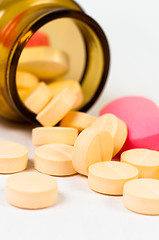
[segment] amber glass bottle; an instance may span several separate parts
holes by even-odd
[[[105,84],[109,70],[110,58],[108,42],[101,28],[92,18],[85,14],[85,13],[78,4],[70,0],[4,0],[0,0],[0,115],[5,118],[15,121],[28,121],[35,122],[35,114],[25,107],[18,94],[16,84],[16,74],[18,62],[23,49],[34,33],[48,24],[50,34],[54,35],[54,29],[52,28],[50,23],[58,20],[62,20],[58,29],[59,35],[57,33],[57,26],[55,36],[59,37],[58,44],[64,42],[64,47],[70,49],[70,55],[76,57],[76,58],[73,62],[77,61],[76,66],[84,65],[84,66],[77,77],[82,87],[84,95],[84,101],[80,109],[82,111],[87,111],[97,99],[101,92]],[[83,42],[84,49],[79,50],[78,38],[76,35],[77,31]],[[68,38],[65,42],[61,34],[68,34]],[[66,32],[65,21],[70,21],[67,25],[68,28]],[[71,49],[73,49],[75,55],[71,55]],[[73,25],[77,28],[75,32],[72,28]],[[80,53],[84,52],[82,59]],[[70,41],[70,32],[72,36]]]

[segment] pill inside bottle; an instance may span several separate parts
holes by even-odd
[[[84,100],[82,88],[80,84],[81,79],[84,72],[86,61],[86,51],[83,38],[79,30],[73,20],[67,19],[59,19],[46,24],[36,32],[30,39],[23,50],[19,59],[16,77],[16,83],[19,96],[26,108],[30,111],[36,114],[40,112],[57,94],[65,88],[68,87],[74,92],[77,97],[73,107],[75,109],[80,107]],[[60,28],[64,28],[66,31],[59,31]],[[35,85],[35,80],[32,78],[38,79]],[[50,29],[52,30],[50,34]]]

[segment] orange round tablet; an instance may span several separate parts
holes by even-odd
[[[76,101],[73,107],[73,109],[74,109],[80,106],[82,103],[84,96],[83,98],[83,94],[81,86],[76,80],[71,80],[63,79],[65,80],[60,79],[62,80],[56,80],[52,82],[49,84],[48,85],[51,90],[53,96],[55,96],[57,94],[66,87],[67,87],[74,92],[77,97]]]
[[[79,132],[83,131],[86,128],[91,126],[97,118],[86,113],[77,111],[70,111],[62,120],[60,124],[60,126],[67,127],[72,127],[78,129]]]
[[[17,71],[16,76],[16,85],[19,91],[20,90],[28,90],[28,91],[33,89],[37,86],[39,81],[38,77],[33,74],[32,74],[28,72],[21,71]]]
[[[130,180],[138,178],[138,169],[128,164],[114,161],[109,161],[107,162],[101,162],[94,164],[89,167],[88,182],[89,187],[93,190],[100,193],[111,195],[122,195],[123,193],[123,187],[126,182]]]
[[[104,114],[96,119],[91,126],[93,127],[100,128],[100,129],[108,131],[110,133],[112,137],[114,142],[114,146],[113,155],[114,156],[119,152],[124,144],[127,137],[127,127],[125,123],[114,115],[112,114]]]
[[[73,106],[76,101],[76,97],[74,93],[68,88],[65,88],[59,92],[56,96],[51,99],[51,100],[42,111],[39,112],[36,118],[42,125],[46,127],[50,127],[55,125],[71,110]]]
[[[68,145],[62,144],[47,144],[49,145],[44,145],[40,147],[36,148],[35,153],[34,163],[35,169],[36,169],[40,172],[51,175],[60,176],[66,176],[75,174],[76,172],[73,167],[72,163],[72,159],[73,147]]]
[[[45,208],[51,206],[55,204],[57,200],[57,183],[55,179],[49,176],[43,174],[32,172],[25,172],[23,173],[19,173],[11,176],[7,179],[6,186],[6,191],[5,193],[7,202],[12,205],[20,208],[29,209],[38,209]]]
[[[36,75],[39,79],[47,80],[51,80],[51,81],[55,78],[60,76],[64,74],[68,71],[69,67],[69,59],[67,54],[61,50],[57,49],[58,48],[53,48],[49,46],[39,46],[35,47],[32,47],[23,49],[23,51],[20,57],[18,65],[18,70],[22,71],[29,72]]]
[[[27,167],[28,159],[28,151],[26,147],[21,144],[15,142],[5,141],[0,141],[0,173],[13,173],[18,172],[23,170]]]
[[[73,155],[73,159],[72,160],[74,169],[79,173],[87,176],[88,174],[88,170],[89,166],[95,163],[103,161],[110,161],[112,158],[114,144],[113,146],[113,140],[111,136],[108,132],[100,130],[101,129],[93,128],[89,127],[82,131],[77,138],[74,145]]]
[[[74,145],[76,138],[77,140],[78,133],[77,129],[68,127],[37,127],[32,130],[32,142],[34,146],[49,144],[61,144]]]
[[[145,149],[141,149],[140,148],[136,149],[128,150],[121,154],[121,161],[132,165],[139,169],[139,178],[150,178],[159,179],[159,152],[154,150]]]
[[[144,178],[142,179],[138,179],[127,182],[124,186],[123,199],[124,206],[128,209],[134,212],[142,214],[153,215],[159,215],[159,180],[153,179],[148,179]]]

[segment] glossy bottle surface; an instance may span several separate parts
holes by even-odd
[[[76,56],[77,60],[76,67],[80,58],[80,56],[83,50],[83,57],[79,65],[83,64],[82,70],[77,78],[81,85],[84,95],[84,101],[80,109],[82,111],[87,111],[97,99],[101,92],[105,84],[108,74],[110,59],[109,48],[107,40],[101,28],[94,20],[84,13],[82,9],[74,2],[69,0],[27,0],[23,1],[19,0],[15,1],[11,0],[0,1],[0,54],[1,52],[0,61],[0,115],[5,118],[16,121],[28,121],[35,122],[35,114],[25,107],[23,103],[20,99],[17,90],[15,77],[19,58],[25,46],[35,32],[47,24],[58,20],[62,20],[59,37],[59,42],[65,42],[65,48],[69,48],[71,57],[75,57],[73,45],[78,49]],[[70,38],[66,39],[69,41],[63,41],[61,34],[65,28],[64,22],[71,21],[70,26],[71,30],[69,29],[67,33],[73,32],[73,25],[78,29],[74,31],[81,36],[79,38],[72,36],[72,42],[70,42]],[[79,50],[78,39],[82,39],[83,49]],[[49,30],[51,33],[51,24]]]

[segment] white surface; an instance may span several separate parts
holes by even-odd
[[[78,175],[70,177],[60,178],[56,178],[59,186],[59,200],[56,206],[42,210],[31,211],[18,209],[7,204],[4,197],[5,180],[9,175],[0,175],[0,239],[4,240],[13,239],[21,240],[36,239],[58,240],[69,239],[83,239],[100,240],[105,239],[114,240],[116,239],[121,240],[139,240],[158,239],[159,216],[154,217],[135,214],[125,209],[122,203],[122,197],[113,197],[101,195],[89,190],[87,183],[87,178]],[[90,111],[93,115],[97,115],[100,109],[104,104],[117,97],[131,94],[135,94],[149,97],[159,104],[158,94],[159,90],[159,32],[158,28],[159,20],[159,13],[158,15],[159,4],[158,0],[135,0],[131,1],[127,0],[103,0],[93,1],[77,0],[86,11],[90,15],[100,23],[107,35],[109,40],[111,51],[111,69],[107,85],[100,99]],[[29,149],[30,164],[33,158],[33,147],[31,141],[31,127],[27,126],[20,126],[0,120],[0,139],[5,140],[13,140],[26,145]]]

